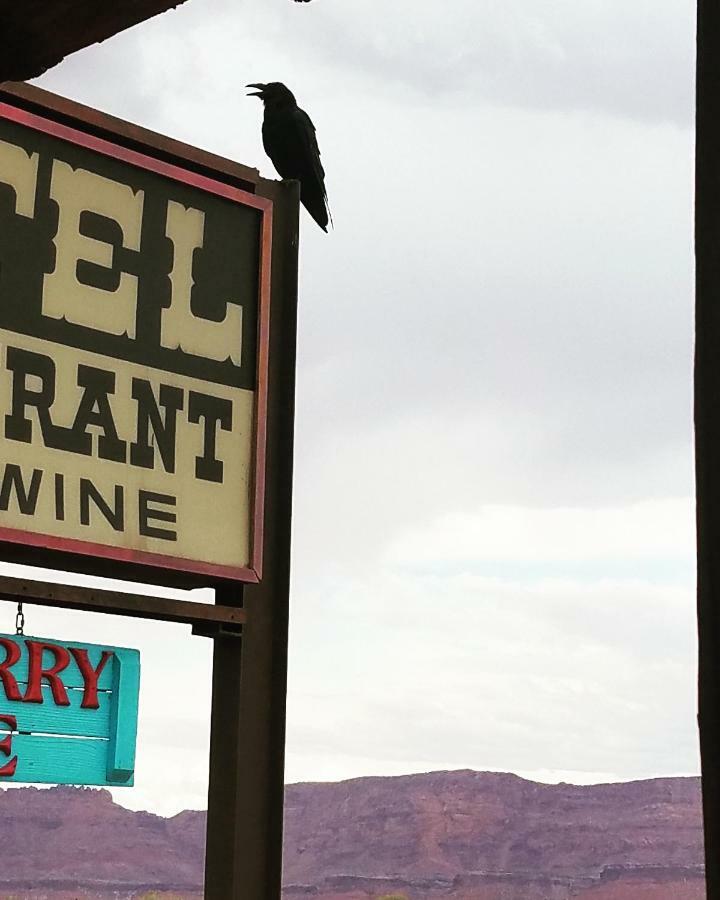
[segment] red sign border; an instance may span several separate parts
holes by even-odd
[[[223,182],[72,127],[0,101],[0,118],[16,123],[196,188],[234,202],[259,210],[262,218],[260,248],[257,383],[254,423],[254,474],[251,492],[251,555],[249,567],[236,567],[106,545],[16,529],[0,527],[0,541],[142,566],[171,570],[218,579],[258,584],[262,576],[263,530],[264,516],[268,363],[271,281],[273,202]]]

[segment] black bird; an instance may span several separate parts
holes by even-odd
[[[326,232],[330,216],[325,185],[325,173],[321,163],[315,128],[309,116],[298,105],[292,92],[281,82],[260,83],[246,85],[257,90],[247,96],[258,96],[264,102],[264,116],[262,128],[263,146],[281,178],[299,180],[301,187],[301,201],[318,225]]]

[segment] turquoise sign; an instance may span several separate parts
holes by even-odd
[[[138,650],[18,635],[0,635],[0,782],[42,783],[111,786],[133,786],[134,776],[139,691],[140,661]]]

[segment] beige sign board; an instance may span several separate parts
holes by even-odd
[[[234,187],[0,103],[0,541],[219,578],[256,581],[260,578],[271,203]]]

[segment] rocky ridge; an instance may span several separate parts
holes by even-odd
[[[599,786],[541,785],[511,775],[461,771],[386,778],[363,778],[339,783],[291,785],[286,789],[285,894],[287,900],[356,900],[403,895],[410,900],[570,900],[700,900],[705,897],[699,778],[672,778]],[[0,790],[0,835],[5,863],[0,870],[0,897],[140,897],[152,891],[183,898],[200,897],[204,854],[204,813],[188,811],[167,819],[147,813],[129,811],[114,803],[108,791],[73,788]]]

